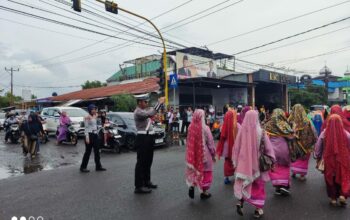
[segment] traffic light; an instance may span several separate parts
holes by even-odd
[[[105,1],[105,7],[106,11],[116,14],[118,14],[118,5],[116,3],[108,1]]]
[[[160,94],[163,96],[164,96],[165,92],[165,76],[164,71],[163,64],[162,60],[160,60],[160,64],[161,64],[159,69],[157,70],[158,74],[159,81],[158,82],[160,88],[159,89]]]
[[[76,11],[79,12],[81,12],[81,0],[72,0],[73,4],[72,8]]]

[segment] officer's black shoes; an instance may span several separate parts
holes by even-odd
[[[91,172],[87,169],[85,168],[83,168],[85,169],[81,168],[80,167],[80,172],[85,173]]]
[[[150,182],[144,186],[150,189],[156,189],[159,187],[151,182]]]
[[[95,169],[97,170],[95,171],[105,171],[108,170],[102,167],[100,167]]]
[[[189,189],[189,190],[188,194],[191,199],[194,199],[194,188],[192,185]]]
[[[137,194],[148,194],[152,192],[152,190],[148,188],[144,187],[139,187],[141,188],[135,188],[134,193]]]

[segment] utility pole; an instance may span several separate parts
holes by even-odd
[[[5,67],[5,72],[6,70],[9,74],[10,72],[11,78],[11,94],[10,101],[10,105],[13,105],[14,101],[13,100],[13,72],[16,71],[18,72],[19,70],[19,68],[15,69],[12,67],[9,69]]]
[[[326,100],[326,104],[328,104],[328,89],[329,81],[329,77],[332,73],[332,72],[325,64],[325,67],[321,69],[320,74],[320,75],[324,75],[324,80],[323,80],[325,84],[325,90]]]

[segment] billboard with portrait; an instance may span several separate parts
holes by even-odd
[[[214,60],[189,54],[185,54],[177,51],[176,55],[177,73],[179,79],[198,77],[205,77],[216,78],[218,77],[217,72],[217,68],[216,63]]]

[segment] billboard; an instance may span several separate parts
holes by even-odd
[[[216,63],[214,60],[189,54],[185,54],[177,51],[176,55],[177,73],[179,79],[198,77],[205,77],[216,78],[218,77],[217,72],[217,68]]]
[[[22,99],[25,101],[30,101],[31,99],[31,94],[32,96],[31,90],[27,89],[22,89]]]

